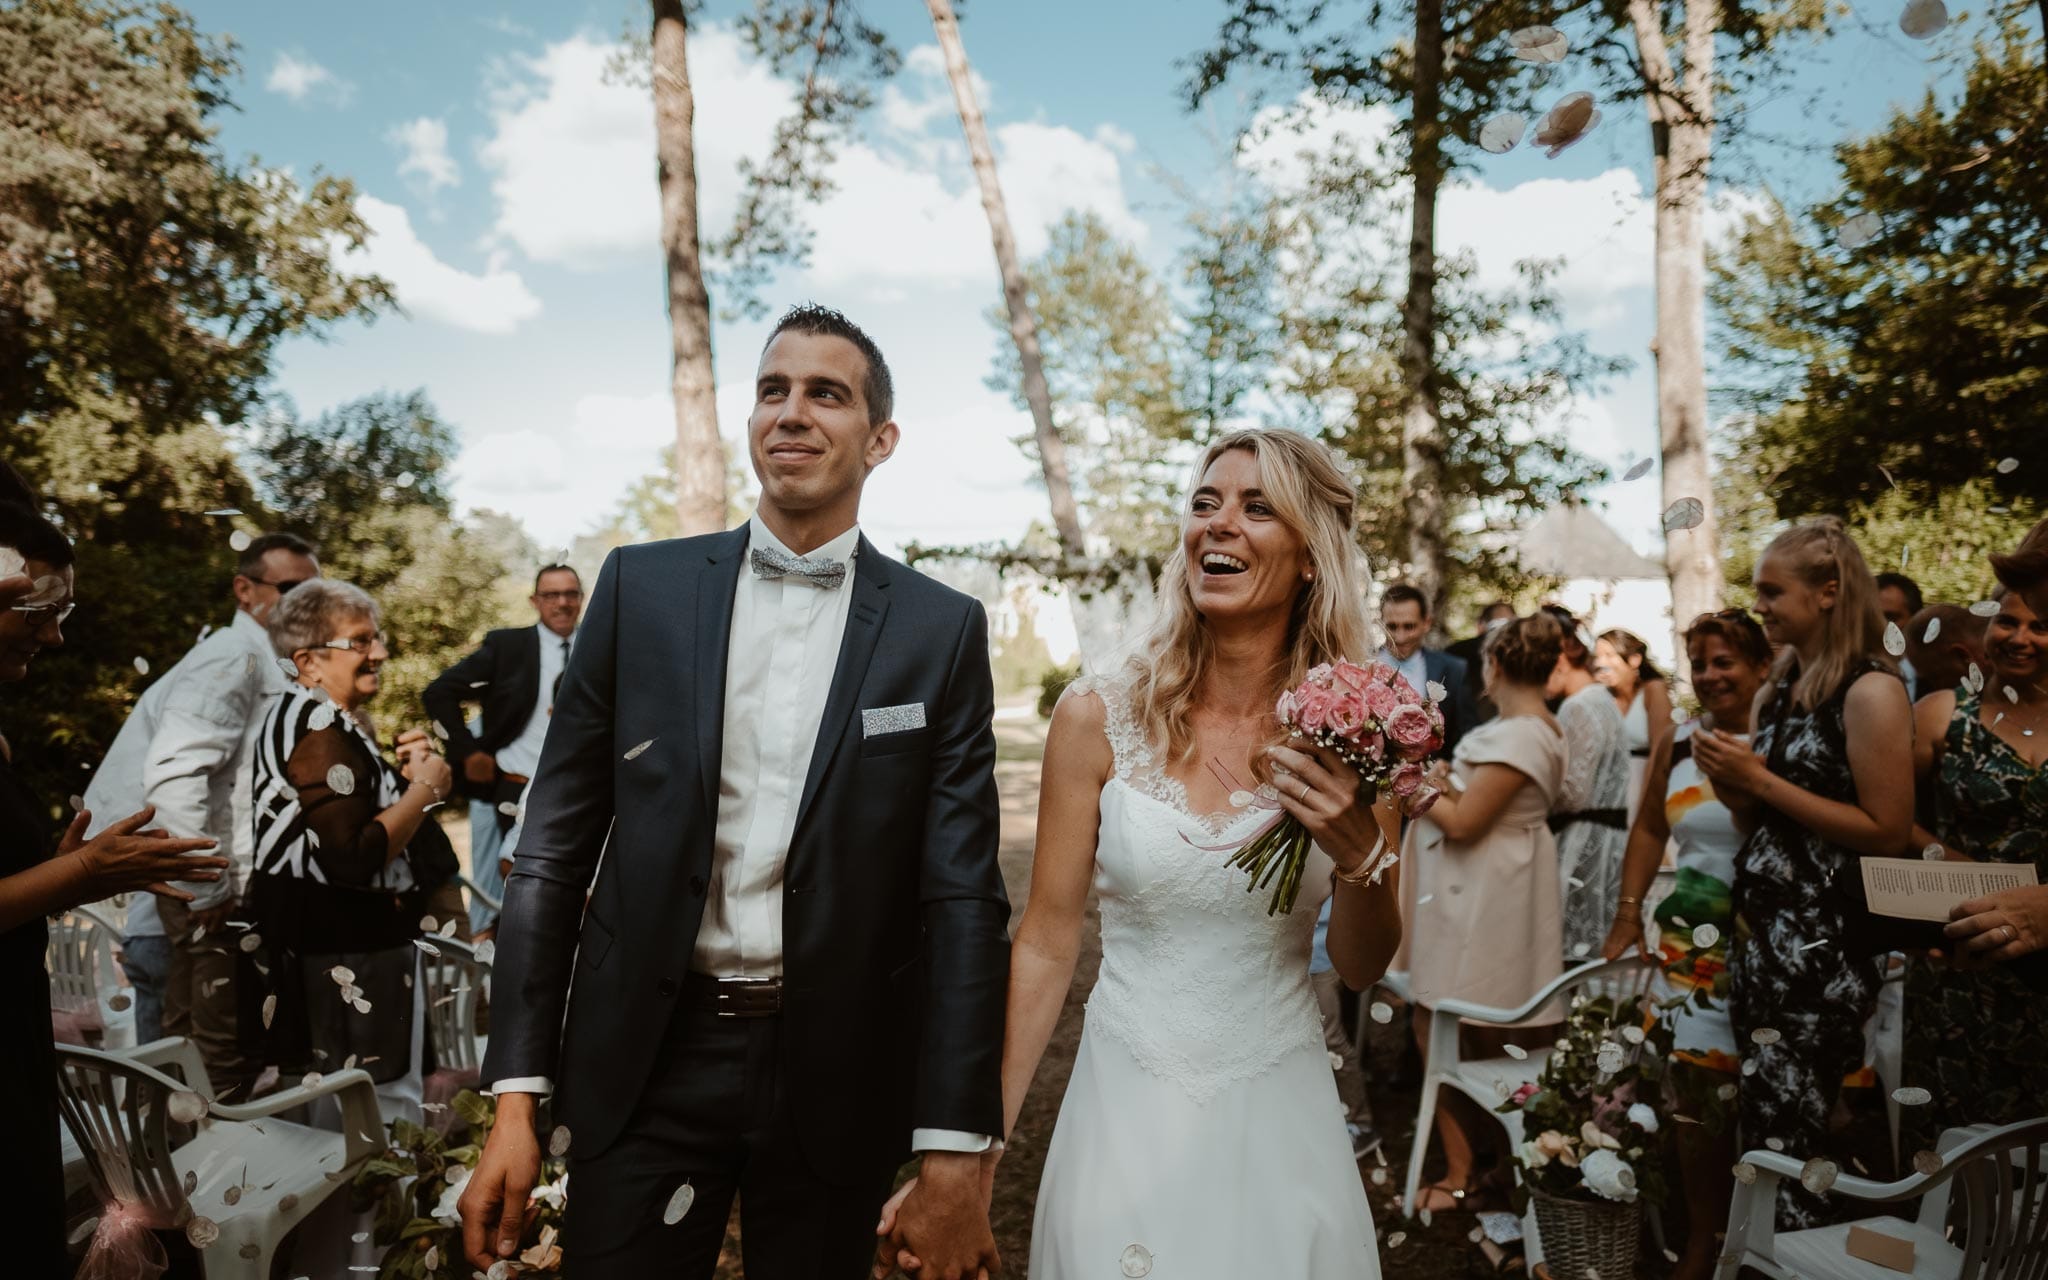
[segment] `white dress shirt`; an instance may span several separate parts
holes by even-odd
[[[1403,676],[1417,693],[1426,695],[1427,683],[1427,666],[1424,646],[1418,645],[1407,658],[1396,658],[1389,649],[1383,656],[1396,671]]]
[[[143,693],[89,784],[83,799],[93,816],[91,835],[151,804],[157,808],[154,824],[178,837],[208,837],[219,841],[218,855],[231,858],[231,874],[213,882],[183,882],[178,886],[194,893],[192,909],[205,909],[231,900],[248,886],[253,849],[250,773],[251,749],[272,701],[289,687],[262,623],[238,609],[230,625],[208,635]],[[161,935],[153,894],[129,894],[126,936]]]
[[[742,564],[735,590],[727,657],[717,817],[710,883],[692,957],[692,970],[719,977],[777,977],[782,973],[783,874],[800,802],[837,665],[853,594],[852,579],[860,535],[857,525],[807,554],[806,559],[843,561],[849,578],[838,590],[800,578],[762,579],[751,570],[751,556]],[[993,1144],[990,1136],[942,1129],[913,1131],[912,1150],[983,1152]],[[764,547],[796,554],[770,532],[757,514],[749,522],[749,549]],[[498,1081],[493,1092],[548,1092],[552,1083],[541,1077]]]
[[[568,651],[575,633],[565,638],[537,623],[535,627],[539,641],[539,665],[535,699],[533,709],[519,735],[495,753],[498,767],[504,772],[531,778],[537,769],[551,716],[554,691],[566,666]]]

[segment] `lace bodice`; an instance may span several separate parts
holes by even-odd
[[[1260,1074],[1294,1050],[1319,1047],[1323,1041],[1307,970],[1315,920],[1329,891],[1329,858],[1314,848],[1295,909],[1284,917],[1267,915],[1270,892],[1247,893],[1247,875],[1227,865],[1229,856],[1272,814],[1241,792],[1233,810],[1205,817],[1190,812],[1186,786],[1164,772],[1160,750],[1130,716],[1128,675],[1076,682],[1075,696],[1096,695],[1103,702],[1115,773],[1102,791],[1094,884],[1100,903],[1103,959],[1088,1005],[1088,1027],[1119,1040],[1146,1070],[1178,1084],[1196,1101]]]

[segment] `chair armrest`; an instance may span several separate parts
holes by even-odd
[[[1623,958],[1612,961],[1595,961],[1567,971],[1546,985],[1521,1006],[1511,1009],[1480,1005],[1456,999],[1440,1000],[1433,1008],[1469,1021],[1502,1025],[1524,1022],[1565,991],[1610,974],[1623,974],[1632,971],[1647,975],[1653,968],[1638,958]]]
[[[320,1098],[339,1094],[347,1161],[351,1165],[387,1147],[379,1107],[372,1079],[361,1068],[351,1068],[324,1077],[318,1084],[294,1086],[241,1106],[213,1105],[210,1110],[215,1117],[233,1121],[252,1121],[272,1117]]]
[[[1411,994],[1412,988],[1408,971],[1390,970],[1382,974],[1374,985],[1382,988],[1404,1002],[1411,1002]]]
[[[1924,1193],[1930,1183],[1947,1177],[1946,1166],[1942,1172],[1932,1176],[1917,1173],[1893,1183],[1883,1183],[1845,1173],[1839,1174],[1828,1192],[1870,1202],[1889,1202],[1916,1197]],[[1779,1152],[1760,1149],[1745,1152],[1739,1162],[1750,1164],[1758,1170],[1757,1186],[1761,1187],[1765,1179],[1799,1181],[1805,1162]]]
[[[469,877],[464,876],[459,878],[462,885],[476,900],[482,903],[492,912],[498,912],[502,910],[502,901],[481,890]]]
[[[160,1069],[169,1066],[177,1066],[184,1080],[183,1088],[211,1099],[213,1091],[201,1054],[195,1042],[186,1037],[169,1036],[130,1048],[112,1051],[118,1056],[133,1062]]]

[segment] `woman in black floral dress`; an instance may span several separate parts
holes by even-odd
[[[1861,1067],[1864,1024],[1874,1008],[1880,978],[1875,962],[1848,945],[1852,906],[1848,890],[1859,856],[1902,856],[1910,847],[1913,803],[1911,706],[1883,646],[1885,624],[1877,605],[1875,583],[1858,548],[1833,517],[1789,529],[1772,542],[1755,570],[1756,611],[1780,654],[1758,702],[1751,744],[1714,731],[1695,735],[1694,756],[1746,834],[1732,890],[1736,934],[1730,949],[1731,1010],[1743,1063],[1739,1091],[1744,1146],[1772,1147],[1802,1160],[1826,1153],[1830,1119],[1845,1075]],[[1781,1192],[1777,1217],[1781,1229],[1807,1228],[1825,1221],[1823,1201],[1793,1183]]]
[[[1985,648],[1992,674],[1978,686],[1930,693],[1916,705],[1916,769],[1934,800],[1933,831],[1916,833],[1916,843],[1938,840],[1954,856],[1978,861],[2032,863],[2048,884],[2048,691],[2039,686],[2048,676],[2048,619],[2035,614],[2015,592],[2001,590],[1999,612],[1986,627]],[[1901,1133],[1912,1150],[1932,1147],[1941,1129],[1964,1124],[2006,1124],[2033,1117],[2048,1107],[2048,1003],[2008,966],[1962,971],[1943,959],[1917,958],[1907,978],[1905,1081],[1930,1091],[1931,1103],[1905,1111]]]

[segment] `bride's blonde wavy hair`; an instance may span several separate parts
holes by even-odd
[[[1376,652],[1365,609],[1370,585],[1354,536],[1356,493],[1325,446],[1291,430],[1240,430],[1219,438],[1204,452],[1188,484],[1183,511],[1214,461],[1231,450],[1249,451],[1259,463],[1261,490],[1279,520],[1303,540],[1314,575],[1296,595],[1288,629],[1286,670],[1273,673],[1272,697],[1303,682],[1310,667],[1342,658],[1364,663]],[[1212,633],[1194,603],[1184,542],[1166,561],[1157,588],[1158,606],[1155,619],[1132,659],[1131,711],[1149,741],[1164,744],[1168,761],[1186,761],[1194,749],[1189,715],[1215,654]],[[1253,753],[1253,769],[1262,781],[1270,780],[1263,752]],[[1285,740],[1276,725],[1272,743]]]

